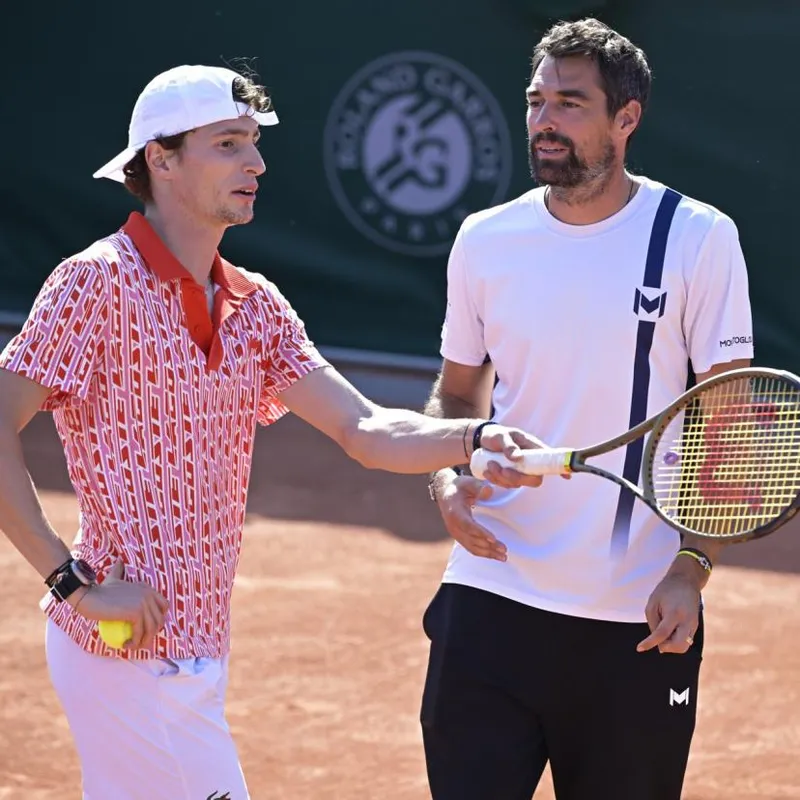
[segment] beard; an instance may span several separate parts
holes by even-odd
[[[254,202],[239,202],[236,197],[223,187],[212,192],[208,182],[204,183],[201,175],[172,185],[175,198],[187,217],[198,220],[215,227],[219,226],[228,227],[248,224],[254,219]]]
[[[539,184],[562,189],[572,189],[588,186],[602,179],[609,174],[616,161],[616,156],[611,140],[606,141],[598,158],[590,161],[579,156],[573,142],[567,137],[554,133],[542,133],[529,140],[529,164],[532,178]],[[553,143],[565,148],[568,153],[557,158],[543,158],[535,149],[539,143]]]
[[[214,216],[215,220],[228,226],[243,225],[251,222],[254,217],[254,212],[252,207],[239,209],[233,208],[223,205],[218,205],[215,210]]]

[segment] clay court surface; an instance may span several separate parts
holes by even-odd
[[[228,712],[253,797],[271,800],[421,800],[428,797],[417,717],[426,656],[426,641],[420,627],[421,614],[439,579],[449,547],[437,514],[426,498],[424,478],[370,472],[347,460],[329,441],[293,417],[259,432],[241,571],[234,597],[234,645]],[[768,800],[800,797],[800,528],[792,524],[768,539],[732,548],[707,590],[707,639],[699,702],[699,723],[684,794],[685,800]],[[0,707],[0,798],[73,800],[80,797],[78,762],[47,676],[43,650],[43,620],[37,606],[42,587],[34,574],[3,538],[0,607]],[[76,526],[76,508],[50,418],[40,414],[24,433],[29,466],[51,519],[64,538],[71,539]],[[553,798],[548,781],[537,791],[537,800]],[[596,800],[614,800],[598,786]]]

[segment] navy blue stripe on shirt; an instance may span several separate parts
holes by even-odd
[[[671,189],[666,189],[655,215],[648,248],[643,285],[649,288],[660,289],[668,237],[675,211],[682,196]],[[656,322],[649,320],[639,320],[635,350],[629,426],[632,428],[647,418],[650,377],[650,357]],[[612,532],[612,552],[619,553],[627,549],[635,497],[628,489],[621,489]],[[642,438],[627,446],[622,477],[637,485],[640,475],[644,443]]]

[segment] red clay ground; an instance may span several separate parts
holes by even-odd
[[[425,800],[427,794],[417,715],[427,650],[419,618],[440,577],[449,547],[436,513],[427,500],[424,479],[369,472],[348,461],[329,441],[292,417],[260,433],[241,571],[234,597],[234,650],[228,711],[253,797],[274,800]],[[699,724],[686,784],[685,800],[774,800],[800,797],[800,592],[800,525],[791,525],[769,539],[732,548],[707,590],[707,642],[699,705]],[[77,760],[46,672],[42,642],[43,622],[37,606],[41,588],[34,574],[4,539],[0,543],[0,639],[0,707],[0,798],[73,800],[80,797]],[[73,537],[76,509],[50,419],[40,414],[24,434],[30,468],[52,521],[65,538]],[[549,782],[538,790],[536,800],[552,799]],[[597,800],[611,799],[598,787]]]

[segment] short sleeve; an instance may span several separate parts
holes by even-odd
[[[479,366],[484,363],[487,354],[484,339],[483,324],[474,299],[475,286],[470,286],[463,225],[457,235],[450,253],[447,270],[447,305],[442,331],[440,353],[446,360],[469,366]]]
[[[747,270],[736,226],[728,216],[720,216],[715,221],[702,244],[697,262],[688,282],[684,326],[692,367],[696,374],[704,373],[716,364],[738,359],[751,359],[754,353],[752,317]]]
[[[286,299],[271,283],[265,291],[265,309],[267,316],[267,337],[264,354],[264,375],[258,413],[258,423],[268,425],[283,416],[288,410],[278,399],[279,395],[298,380],[316,369],[330,364],[319,352],[306,333],[305,325]]]
[[[86,401],[107,336],[108,300],[105,279],[96,266],[90,262],[68,260],[60,264],[45,281],[21,330],[8,344],[0,355],[0,368],[17,373],[51,390],[42,410],[53,411],[62,406]]]

